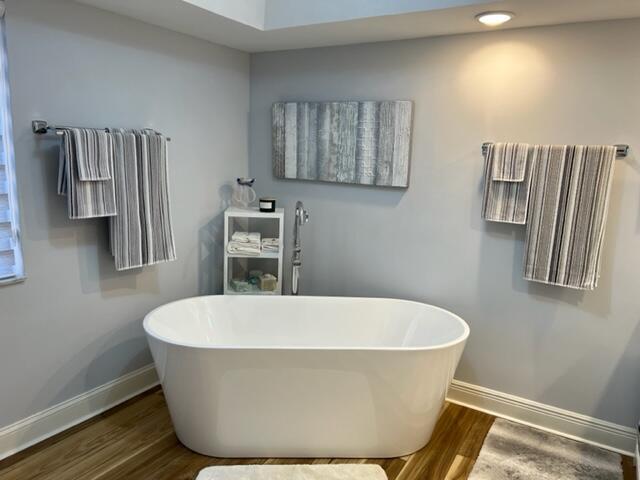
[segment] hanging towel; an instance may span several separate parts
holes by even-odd
[[[69,218],[74,219],[92,218],[117,215],[116,209],[114,183],[111,175],[113,159],[111,145],[111,137],[105,134],[103,141],[104,149],[92,149],[88,147],[87,136],[80,133],[80,129],[69,129],[63,133],[59,159],[58,194],[67,195]],[[87,176],[94,179],[82,180],[79,173],[82,168]],[[105,172],[109,172],[108,178],[101,178]],[[107,167],[103,168],[97,166],[107,164]],[[98,160],[95,156],[103,157]]]
[[[485,176],[482,209],[482,218],[489,221],[519,224],[526,224],[531,182],[531,175],[533,159],[531,158],[531,147],[527,144],[490,144],[487,149],[485,163]],[[500,169],[500,178],[505,178],[503,173],[508,170],[510,175],[508,181],[494,179],[494,167],[496,161],[505,167]],[[519,173],[523,173],[522,179],[518,181],[512,179],[520,177]],[[507,167],[503,165],[512,163],[516,167]],[[512,146],[507,149],[505,145]],[[520,172],[523,168],[525,172]]]
[[[493,150],[493,155],[492,178],[494,181],[517,182],[524,182],[525,176],[529,145],[524,143],[495,143]]]
[[[527,228],[524,258],[524,279],[578,289],[593,290],[597,285],[600,266],[600,259],[616,153],[615,146],[535,146],[534,153],[535,161],[529,218]]]
[[[146,131],[135,131],[116,130],[112,133],[114,144],[114,174],[117,187],[117,198],[118,216],[110,218],[110,239],[117,270],[124,270],[169,261],[176,259],[169,198],[167,147],[166,137]]]
[[[176,259],[169,200],[169,184],[167,156],[167,139],[161,135],[148,133],[139,136],[148,143],[149,189],[152,251],[150,255],[151,263],[171,261]]]
[[[88,181],[107,180],[111,179],[112,152],[110,135],[103,130],[89,129],[73,128],[69,130],[73,137],[76,148],[76,159],[78,170],[78,178],[82,181]]]
[[[65,150],[66,152],[64,134],[60,146],[59,151],[58,174],[58,178],[57,191],[58,195],[65,196],[68,194],[67,177],[67,164]]]
[[[113,138],[114,158],[114,179],[116,195],[116,203],[119,214],[110,219],[110,238],[111,250],[114,257],[117,270],[124,270],[129,268],[140,267],[144,265],[142,249],[142,218],[140,206],[138,184],[139,186],[137,153],[135,135],[130,132],[119,131],[111,134]]]

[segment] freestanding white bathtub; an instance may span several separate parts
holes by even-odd
[[[155,309],[144,318],[144,325],[178,438],[189,448],[203,454],[224,457],[274,457],[373,458],[403,456],[423,447],[429,440],[469,333],[468,325],[458,316],[436,307],[414,302],[388,299],[327,297],[208,296],[180,300]]]

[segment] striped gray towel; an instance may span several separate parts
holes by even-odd
[[[597,285],[600,267],[600,259],[608,207],[610,188],[613,176],[616,151],[615,146],[535,146],[534,151],[535,161],[529,218],[527,228],[524,258],[524,278],[528,280],[578,289],[593,290]]]
[[[116,203],[119,214],[110,219],[110,237],[111,251],[114,257],[117,271],[129,268],[143,266],[142,245],[141,236],[142,232],[138,184],[138,164],[136,156],[136,138],[134,134],[119,131],[112,134],[114,153],[114,178],[116,194]]]
[[[62,196],[66,196],[68,192],[67,179],[67,164],[65,150],[66,152],[64,136],[60,143],[59,153],[58,174],[57,193]]]
[[[524,143],[495,143],[493,151],[492,179],[495,181],[516,182],[523,182],[525,178],[529,145]]]
[[[117,194],[118,216],[110,218],[110,240],[117,270],[124,270],[176,259],[169,200],[167,145],[166,138],[157,134],[138,130],[132,131],[116,130],[112,133],[114,141],[114,172]]]
[[[531,183],[531,175],[533,159],[531,157],[532,150],[528,144],[489,144],[485,159],[485,168],[484,187],[482,207],[482,218],[488,221],[521,224],[526,223]],[[510,180],[506,181],[494,179],[494,164],[497,160],[500,164],[511,163],[517,164],[517,168],[508,170],[516,170],[524,168],[523,176],[521,181]],[[517,157],[518,161],[506,161],[507,152],[512,160]],[[504,145],[513,146],[507,150]],[[510,178],[520,178],[513,174]]]
[[[169,196],[169,186],[167,141],[164,136],[156,134],[144,135],[149,143],[149,158],[150,184],[149,195],[151,202],[150,209],[151,213],[153,249],[151,259],[152,263],[171,261],[176,259],[175,247],[171,220]]]
[[[109,179],[87,180],[81,180],[80,171],[82,163],[86,167],[94,162],[96,166],[105,162],[108,164],[108,168],[98,170],[112,172],[113,156],[105,151],[101,152],[105,156],[99,161],[88,161],[87,158],[98,153],[97,151],[90,152],[83,144],[86,138],[78,135],[71,129],[63,133],[59,160],[58,193],[62,195],[67,195],[69,218],[78,219],[110,216],[117,215],[113,177],[109,174]],[[111,138],[107,135],[104,140],[106,149],[111,151]],[[93,172],[91,165],[85,172],[89,171]]]
[[[103,130],[76,128],[68,129],[72,135],[76,149],[76,157],[78,172],[78,178],[82,181],[88,181],[107,180],[111,179],[112,149],[110,135]]]

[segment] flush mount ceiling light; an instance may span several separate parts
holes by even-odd
[[[502,24],[510,20],[514,17],[514,13],[503,11],[491,11],[485,12],[476,15],[476,19],[480,22],[488,26],[494,27]]]

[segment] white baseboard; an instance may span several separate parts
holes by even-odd
[[[475,385],[454,380],[448,392],[448,401],[591,444],[631,456],[635,456],[637,434],[634,428],[619,425]],[[0,429],[0,460],[76,425],[117,405],[157,385],[158,380],[154,365],[149,365],[73,398]]]
[[[635,429],[536,402],[519,397],[464,382],[454,380],[448,392],[448,401],[531,426],[540,429],[594,445],[630,456],[634,456],[637,435]]]
[[[8,426],[0,429],[0,460],[76,425],[117,405],[157,385],[158,380],[154,365],[149,365],[63,402]]]
[[[636,465],[636,478],[640,478],[640,438],[636,437],[636,455],[635,459]]]

